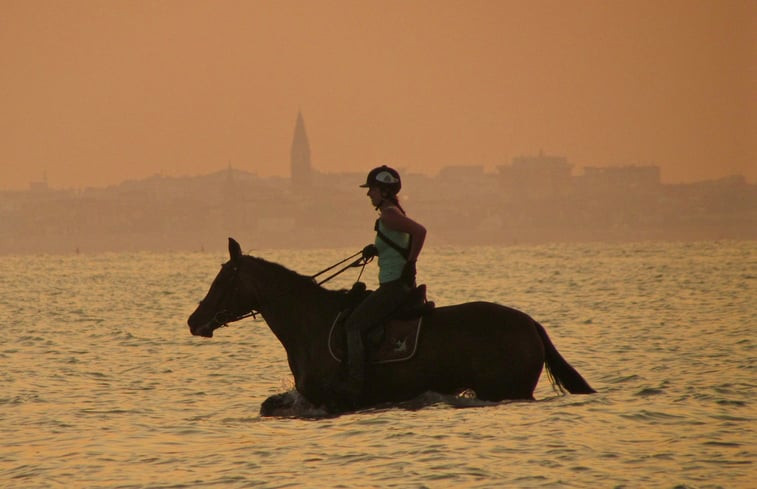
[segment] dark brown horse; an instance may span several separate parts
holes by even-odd
[[[360,407],[415,398],[428,390],[442,394],[455,394],[471,388],[480,400],[533,399],[533,393],[545,363],[556,385],[578,395],[595,392],[574,368],[563,359],[540,324],[523,312],[490,302],[473,302],[437,308],[425,318],[417,353],[408,361],[366,366],[366,386],[360,400]],[[212,337],[214,329],[258,311],[285,348],[297,391],[313,404],[333,407],[342,405],[335,384],[341,370],[340,363],[333,359],[328,350],[328,338],[333,321],[344,305],[347,292],[326,289],[316,284],[312,279],[265,260],[243,254],[238,243],[229,237],[230,260],[222,266],[208,293],[188,320],[192,335]]]

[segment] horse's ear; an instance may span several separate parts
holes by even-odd
[[[233,239],[234,238],[228,237],[229,246],[229,250],[231,261],[235,261],[242,257],[242,253],[241,247],[238,242]]]

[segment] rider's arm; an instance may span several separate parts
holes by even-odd
[[[411,248],[409,251],[408,261],[416,261],[425,241],[426,231],[425,227],[413,220],[409,218],[401,212],[395,207],[388,207],[383,209],[380,218],[385,226],[397,231],[407,233],[411,236]]]

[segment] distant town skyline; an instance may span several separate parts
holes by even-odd
[[[195,173],[169,172],[163,169],[147,174],[130,176],[121,180],[115,180],[89,185],[62,185],[49,178],[46,169],[39,178],[33,179],[17,187],[0,187],[0,191],[26,191],[32,189],[73,190],[91,188],[102,188],[118,186],[131,181],[141,181],[156,177],[185,178],[203,177],[230,169],[239,170],[255,175],[261,178],[277,178],[292,179],[293,164],[288,162],[284,171],[276,173],[259,173],[253,168],[235,165],[231,160],[201,172]],[[472,162],[468,164],[452,164],[435,168],[431,171],[412,171],[412,165],[404,166],[394,165],[412,174],[433,177],[443,174],[451,169],[468,168],[480,168],[487,174],[495,175],[501,171],[502,167],[512,165],[521,160],[542,156],[564,160],[570,168],[570,175],[578,176],[594,172],[599,169],[610,169],[647,168],[654,169],[660,176],[662,168],[658,165],[651,163],[641,163],[606,165],[578,165],[569,158],[563,155],[548,153],[542,149],[532,153],[517,155],[511,159],[494,164],[485,164]],[[683,181],[666,181],[660,177],[660,183],[671,184],[687,184],[721,180],[736,177],[743,178],[745,182],[752,184],[757,183],[754,179],[749,179],[745,173],[725,173],[711,178],[691,179]],[[363,168],[327,171],[313,166],[309,170],[314,174],[351,174],[362,175]]]
[[[372,223],[376,213],[357,184],[364,176],[360,174],[306,172],[310,179],[260,177],[246,171],[229,167],[207,175],[181,178],[156,176],[108,187],[65,190],[48,189],[43,182],[26,191],[0,191],[0,254],[168,250],[200,251],[223,248],[227,236],[236,237],[259,248],[319,248],[360,246],[374,237]],[[450,166],[432,177],[407,172],[401,195],[406,207],[430,230],[429,246],[460,245],[506,245],[575,242],[750,240],[757,239],[757,184],[747,184],[742,176],[684,184],[661,184],[657,166],[630,166],[622,168],[595,168],[573,177],[566,159],[544,155],[514,160],[510,165],[499,166],[497,173],[485,173],[481,166]],[[313,208],[330,209],[334,212],[312,212]],[[296,150],[291,157],[297,163]]]
[[[757,183],[757,70],[757,2],[731,0],[507,1],[414,0],[407,2],[298,1],[258,2],[183,0],[114,2],[37,0],[32,2],[0,2],[0,61],[0,189],[24,189],[45,176],[53,188],[103,187],[160,173],[173,176],[206,174],[229,165],[264,176],[289,176],[292,133],[300,110],[307,125],[311,165],[320,172],[366,171],[379,162],[430,175],[450,165],[482,165],[492,169],[522,155],[544,153],[565,156],[578,170],[584,166],[657,165],[664,183],[694,182],[737,174]]]
[[[154,173],[130,177],[120,181],[109,182],[98,185],[61,186],[48,179],[47,171],[43,172],[41,178],[29,181],[26,185],[19,188],[8,188],[0,187],[0,191],[55,190],[79,190],[87,188],[93,189],[119,186],[125,183],[144,181],[154,177],[183,178],[199,178],[234,169],[245,172],[263,179],[272,178],[281,178],[291,180],[296,190],[308,188],[314,175],[351,174],[361,177],[363,172],[362,168],[330,171],[323,171],[310,163],[308,142],[304,127],[304,117],[298,117],[291,146],[290,160],[287,165],[287,171],[273,174],[261,174],[253,169],[235,165],[230,161],[200,173],[191,174],[176,172],[167,172],[162,169]],[[731,173],[709,178],[676,182],[668,182],[661,178],[661,167],[655,164],[643,163],[608,165],[578,165],[567,157],[563,155],[548,153],[540,149],[536,152],[514,156],[511,160],[489,165],[477,163],[463,164],[453,164],[437,168],[434,172],[412,171],[410,167],[394,165],[409,175],[421,175],[433,177],[456,173],[463,169],[466,174],[466,169],[476,171],[499,178],[500,174],[508,167],[517,167],[524,164],[529,165],[535,160],[551,160],[565,166],[566,175],[571,177],[596,175],[598,171],[606,170],[622,172],[631,169],[640,169],[648,171],[655,175],[658,182],[666,184],[688,184],[722,180],[732,178],[743,179],[745,183],[754,184],[745,174]]]

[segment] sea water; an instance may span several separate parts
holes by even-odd
[[[532,402],[464,403],[430,393],[414,404],[372,409],[333,418],[261,418],[257,411],[266,397],[293,388],[283,348],[262,320],[248,319],[217,331],[213,339],[190,336],[186,322],[227,256],[219,253],[0,256],[0,488],[358,487],[573,488],[753,488],[757,482],[755,422],[756,414],[757,242],[690,243],[580,244],[521,247],[428,247],[419,262],[419,280],[428,284],[429,298],[439,305],[486,299],[520,309],[542,322],[559,350],[599,393],[590,396],[558,395],[543,375]],[[314,273],[356,250],[273,251],[254,253],[303,273]],[[351,271],[327,285],[333,288],[349,287],[357,272]],[[375,287],[375,265],[369,265],[363,279]]]

